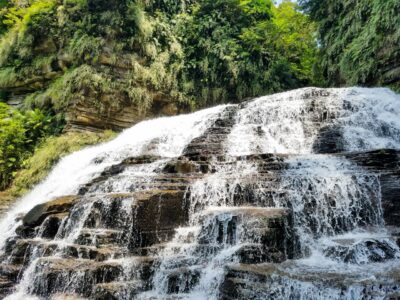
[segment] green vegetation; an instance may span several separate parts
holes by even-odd
[[[332,0],[302,0],[301,3],[306,10],[318,24],[321,49],[319,69],[329,85],[360,85],[373,86],[386,85],[400,91],[400,0],[361,0],[357,1],[349,0],[338,1]]]
[[[90,98],[97,99],[97,112],[102,113],[102,98],[113,97],[114,103],[107,104],[116,107],[134,103],[144,111],[151,106],[154,94],[161,94],[166,98],[176,101],[183,101],[184,97],[179,90],[177,76],[182,64],[182,54],[180,46],[165,14],[157,13],[145,9],[158,9],[153,5],[147,4],[148,1],[121,1],[117,0],[105,1],[83,0],[31,0],[28,5],[14,4],[3,9],[3,24],[8,27],[0,41],[0,87],[5,90],[26,89],[28,104],[32,107],[42,107],[50,104],[58,112],[64,112],[77,102]]]
[[[52,134],[56,134],[60,127],[57,118],[45,114],[41,111],[37,109],[23,112],[11,109],[8,105],[0,102],[0,190],[4,189],[10,184],[14,177],[16,171],[20,168],[24,161],[34,150],[37,144],[45,137]]]
[[[16,172],[14,181],[11,187],[7,192],[14,197],[22,195],[34,185],[38,183],[45,178],[53,166],[63,157],[86,146],[92,145],[107,141],[115,136],[115,133],[108,131],[102,133],[84,132],[72,132],[56,137],[52,136],[45,139],[39,144],[32,156],[25,160],[20,171]]]
[[[179,103],[190,103],[194,108],[228,101],[239,101],[245,98],[306,85],[313,83],[312,67],[316,52],[315,29],[308,17],[301,13],[296,4],[285,2],[276,9],[271,0],[189,0],[173,1],[115,0],[105,1],[83,0],[32,0],[23,2],[12,2],[2,10],[1,17],[6,30],[0,41],[0,87],[7,91],[20,87],[27,89],[27,102],[32,108],[50,104],[58,112],[64,112],[75,103],[90,98],[98,99],[97,109],[101,114],[104,104],[101,99],[111,96],[115,103],[108,104],[116,107],[134,103],[144,112],[156,98]]]
[[[73,134],[63,135],[64,117],[83,104],[99,116],[106,116],[112,111],[119,111],[125,107],[135,106],[139,114],[144,114],[160,103],[172,103],[178,108],[199,108],[219,103],[240,101],[247,98],[310,85],[387,85],[399,90],[400,64],[400,2],[395,0],[342,0],[300,0],[300,6],[287,0],[277,6],[270,0],[4,0],[0,0],[0,190],[6,189],[12,184],[11,193],[18,195],[42,179],[52,166],[61,156],[83,146],[106,140],[109,134]],[[17,109],[6,106],[6,102],[21,103]]]
[[[185,58],[184,72],[181,81],[184,85],[185,92],[193,97],[195,102],[201,105],[229,101],[239,101],[245,98],[308,85],[312,83],[312,66],[314,62],[316,51],[314,26],[305,15],[299,12],[296,4],[289,2],[285,2],[278,7],[273,6],[271,1],[253,0],[205,0],[194,6],[190,14],[182,15],[179,19],[179,31],[182,35]]]
[[[317,50],[314,25],[295,3],[285,2],[278,7],[274,7],[271,0],[88,0],[0,0],[0,102],[23,101],[18,109],[12,109],[5,104],[0,105],[0,190],[4,190],[13,182],[11,190],[13,194],[20,194],[43,178],[50,168],[61,156],[85,145],[101,141],[104,137],[94,136],[86,137],[80,142],[81,135],[69,136],[59,135],[63,129],[63,115],[73,112],[76,106],[84,103],[100,115],[107,115],[111,108],[117,111],[128,105],[135,105],[140,113],[146,113],[155,101],[172,102],[178,107],[198,108],[228,101],[239,101],[245,98],[311,84],[314,80],[312,70]]]

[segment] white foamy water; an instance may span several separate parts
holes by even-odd
[[[324,273],[346,269],[347,275],[360,273],[364,274],[358,280],[369,280],[367,265],[373,259],[399,259],[400,252],[397,245],[389,239],[383,225],[379,177],[369,173],[345,159],[333,156],[313,154],[319,132],[324,126],[340,127],[344,151],[358,151],[385,148],[400,148],[400,97],[387,89],[360,89],[329,89],[324,91],[308,89],[263,97],[246,104],[237,114],[235,124],[225,144],[227,156],[233,156],[268,153],[302,154],[287,158],[288,170],[284,171],[279,186],[282,191],[273,198],[274,206],[288,208],[293,212],[293,225],[299,240],[300,256],[306,257],[298,261],[297,267],[290,268],[295,277],[307,271]],[[224,277],[226,264],[238,261],[237,252],[248,243],[257,243],[259,237],[246,230],[246,224],[237,224],[235,237],[229,236],[227,227],[233,216],[242,215],[248,208],[235,206],[235,196],[239,188],[244,189],[249,185],[254,189],[253,200],[255,205],[267,205],[265,190],[269,187],[258,174],[257,166],[246,161],[221,166],[217,164],[215,173],[195,182],[190,188],[191,193],[190,223],[198,231],[190,232],[191,238],[189,243],[185,230],[180,229],[174,239],[160,255],[161,265],[154,278],[155,291],[143,295],[143,299],[161,299],[168,295],[168,277],[173,269],[180,265],[183,256],[188,265],[194,264],[195,269],[201,260],[201,270],[198,274],[199,279],[189,293],[183,293],[185,286],[179,286],[179,299],[220,299],[219,287]],[[272,284],[270,297],[284,299],[357,299],[363,295],[363,288],[354,284],[345,292],[333,287],[318,291],[321,287],[299,280],[277,278]],[[221,249],[213,253],[196,250],[205,239],[211,243],[221,231],[223,236]],[[318,99],[303,96],[312,93],[320,95]],[[259,290],[258,299],[269,297]],[[379,265],[379,273],[389,265]],[[187,283],[187,277],[180,277],[182,284]],[[386,253],[373,243],[386,247]],[[210,228],[203,235],[200,228]],[[381,299],[378,292],[374,299]],[[205,226],[204,219],[208,220]]]
[[[383,226],[383,220],[381,206],[381,199],[379,179],[377,175],[368,173],[345,159],[327,155],[300,155],[288,160],[289,169],[284,172],[280,187],[288,192],[285,195],[274,199],[276,207],[291,207],[294,215],[294,225],[303,241],[301,246],[305,247],[309,242],[324,235],[333,235],[338,233],[350,231],[361,226],[379,227]]]
[[[88,182],[107,167],[118,163],[128,157],[138,156],[142,154],[149,154],[164,157],[175,157],[180,155],[186,145],[205,130],[224,106],[203,110],[196,113],[169,118],[163,118],[142,122],[125,131],[112,141],[76,152],[62,159],[43,182],[37,186],[17,203],[0,223],[0,250],[6,240],[14,231],[17,225],[14,221],[16,215],[28,211],[36,205],[42,203],[59,196],[76,194],[81,186]]]
[[[78,244],[84,230],[91,232],[89,247],[95,248],[97,239],[102,230],[110,234],[118,234],[119,248],[115,257],[108,257],[106,262],[122,265],[123,272],[115,282],[133,287],[118,294],[118,299],[220,299],[224,297],[220,288],[224,282],[228,265],[237,267],[242,263],[255,263],[275,262],[266,275],[265,282],[247,290],[249,299],[339,299],[357,300],[367,294],[373,299],[384,299],[400,285],[385,274],[400,269],[400,250],[384,226],[381,198],[380,174],[368,171],[343,157],[333,154],[322,154],[321,145],[335,143],[336,151],[361,151],[385,148],[400,149],[400,96],[387,89],[365,89],[361,88],[329,89],[308,88],[259,98],[241,105],[228,107],[236,109],[233,124],[224,137],[219,131],[219,141],[223,146],[225,157],[210,157],[207,163],[211,172],[193,174],[185,196],[188,213],[187,225],[175,229],[174,236],[167,243],[153,245],[146,250],[147,258],[132,254],[128,244],[134,233],[136,216],[132,206],[137,199],[126,199],[115,205],[107,195],[150,190],[156,185],[154,180],[171,158],[178,157],[192,140],[210,129],[215,130],[225,122],[213,123],[227,106],[222,106],[189,115],[143,122],[127,130],[111,142],[74,153],[60,161],[46,180],[20,201],[0,225],[0,246],[19,224],[14,222],[15,216],[57,196],[74,194],[108,167],[119,163],[126,158],[148,154],[158,157],[154,161],[127,166],[123,171],[89,187],[83,203],[78,203],[63,221],[54,241],[58,245],[49,258],[55,261],[62,258],[69,246]],[[9,299],[21,299],[35,292],[35,287],[46,275],[46,266],[37,264],[42,253],[40,247],[34,247],[31,261],[16,291]],[[75,276],[66,273],[57,279],[60,285],[65,281],[70,282],[64,292],[75,292],[85,279],[82,273]],[[146,258],[155,259],[147,288],[140,286],[141,269]],[[383,287],[366,291],[366,285],[381,282]],[[241,278],[243,286],[252,280],[249,274]],[[254,156],[265,153],[280,153],[276,156]],[[276,235],[275,240],[269,241],[269,234]]]
[[[243,155],[257,153],[282,153],[301,154],[312,153],[314,144],[320,129],[326,126],[337,126],[343,130],[344,151],[357,151],[384,148],[400,148],[400,96],[387,89],[379,88],[375,89],[357,88],[331,89],[314,89],[310,88],[261,97],[247,104],[237,115],[235,125],[227,143],[227,150],[230,155]]]

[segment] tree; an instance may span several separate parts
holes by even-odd
[[[398,90],[400,89],[400,25],[400,0],[378,0],[374,1],[366,0],[355,1],[351,0],[343,0],[339,1],[333,0],[301,0],[300,2],[303,7],[318,24],[319,32],[319,40],[321,48],[321,55],[320,66],[324,76],[330,85],[363,85],[367,86],[386,85]]]
[[[181,20],[180,33],[185,56],[184,81],[187,87],[186,92],[192,95],[200,102],[207,105],[226,101],[239,101],[245,98],[302,86],[309,84],[312,80],[311,69],[316,51],[316,42],[313,34],[314,28],[308,17],[299,12],[297,5],[286,1],[276,9],[270,0],[204,0],[198,2],[190,14]]]
[[[316,36],[316,24],[310,21],[308,16],[300,12],[300,8],[299,5],[290,1],[285,1],[275,8],[274,9],[274,24],[276,27],[276,36],[271,40],[275,41],[277,51],[281,54],[282,58],[286,59],[291,71],[294,75],[303,85],[308,85],[319,79],[313,77],[313,67],[316,62],[317,57]]]

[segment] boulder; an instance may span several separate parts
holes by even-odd
[[[50,215],[58,214],[62,213],[69,212],[70,208],[78,202],[80,198],[77,196],[63,196],[42,204],[37,205],[26,214],[22,219],[24,226],[34,227],[39,225]]]

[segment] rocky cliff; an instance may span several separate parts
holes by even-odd
[[[162,1],[145,5],[141,2],[117,1],[45,1],[26,1],[11,4],[3,10],[0,17],[9,27],[0,39],[0,83],[1,99],[12,105],[21,107],[49,109],[65,115],[67,123],[66,129],[82,129],[97,130],[108,129],[119,130],[127,128],[144,119],[164,115],[173,115],[190,109],[188,101],[184,102],[182,95],[177,89],[178,81],[176,77],[182,66],[182,49],[167,20],[174,15],[182,12],[189,1],[179,1],[166,7]]]
[[[400,246],[399,202],[400,192],[400,128],[395,120],[400,108],[400,98],[387,90],[352,89],[338,90],[305,89],[254,100],[240,105],[221,106],[191,115],[146,122],[129,130],[107,146],[87,150],[61,162],[42,186],[37,188],[24,202],[36,200],[37,205],[18,215],[11,234],[5,232],[2,224],[2,237],[8,236],[3,245],[0,293],[21,296],[28,294],[50,299],[182,299],[210,298],[215,299],[357,299],[399,298]],[[153,130],[153,136],[139,137],[144,128]]]
[[[278,91],[305,86],[313,81],[312,65],[316,57],[317,45],[313,34],[314,26],[294,3],[284,3],[276,8],[272,1],[237,1],[217,2],[209,0],[158,0],[154,1],[132,0],[69,0],[25,0],[0,2],[0,101],[25,108],[40,108],[53,114],[66,115],[67,129],[124,129],[141,120],[157,116],[167,116],[220,103],[238,102],[244,99]],[[297,24],[289,27],[284,24]]]

